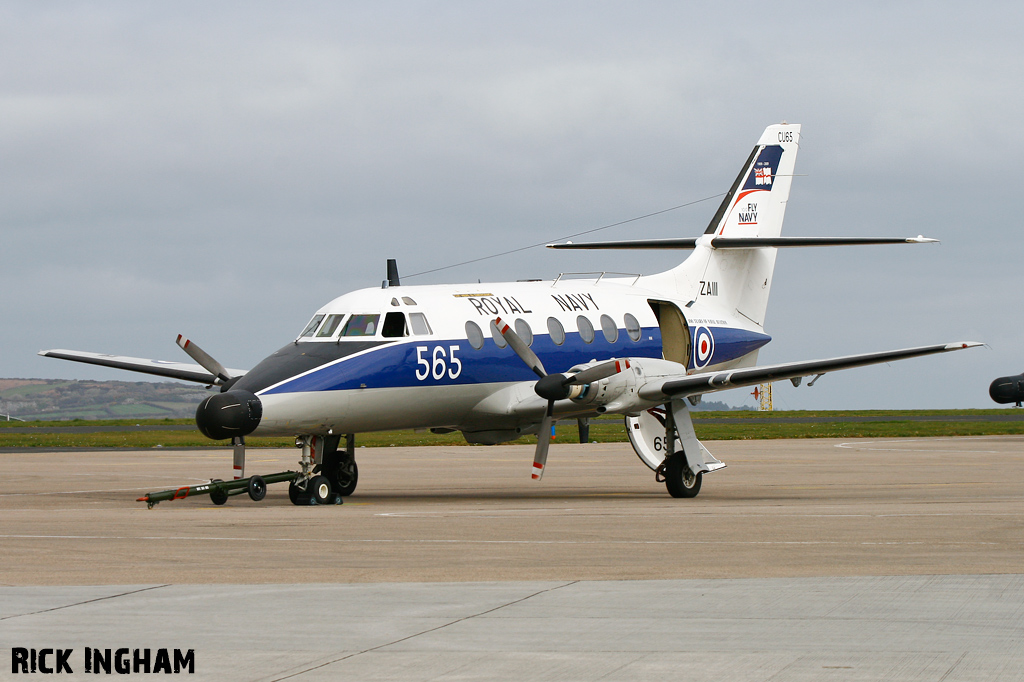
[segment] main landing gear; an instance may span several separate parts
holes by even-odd
[[[668,455],[656,469],[656,481],[665,483],[668,493],[674,498],[694,498],[699,494],[704,473],[725,466],[712,457],[695,436],[688,407],[685,401],[680,400],[665,405],[665,437],[663,443],[679,447],[666,447],[672,454]]]

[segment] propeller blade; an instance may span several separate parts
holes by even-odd
[[[222,384],[232,379],[227,369],[198,346],[179,334],[177,338],[176,342],[191,358],[221,381],[217,382]]]
[[[589,419],[585,417],[582,417],[577,419],[579,438],[579,442],[582,444],[589,443]]]
[[[545,415],[541,423],[538,433],[537,447],[535,453],[532,474],[533,480],[540,480],[543,475],[550,443],[550,435],[553,421],[552,414],[554,401],[549,401]]]
[[[244,437],[235,437],[232,439],[233,447],[233,456],[234,480],[244,478],[245,456],[245,444]]]
[[[548,375],[542,363],[538,357],[514,330],[499,317],[494,320],[496,326],[509,345],[525,364],[541,378]]]
[[[628,359],[614,359],[599,364],[572,375],[568,375],[566,379],[563,383],[565,385],[590,383],[604,379],[627,369],[631,366]]]

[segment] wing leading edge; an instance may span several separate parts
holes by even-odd
[[[60,349],[39,351],[37,355],[132,371],[203,384],[215,384],[219,379],[199,365],[194,364],[79,351]],[[228,373],[233,377],[244,375],[247,370],[228,369]]]
[[[639,392],[640,397],[649,400],[676,398],[788,379],[796,379],[808,376],[824,374],[828,372],[965,349],[985,345],[978,342],[958,342],[952,343],[854,355],[818,360],[778,364],[695,375],[677,379],[670,378],[650,383],[641,388]]]

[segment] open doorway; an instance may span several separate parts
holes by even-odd
[[[691,347],[691,336],[688,324],[682,311],[674,303],[649,299],[648,301],[658,321],[661,335],[664,359],[679,363],[690,369]]]

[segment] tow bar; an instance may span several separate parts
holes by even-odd
[[[147,508],[151,509],[160,502],[181,499],[197,494],[208,493],[212,502],[216,505],[223,505],[230,496],[247,493],[253,501],[259,501],[263,499],[269,484],[284,482],[293,482],[298,483],[302,476],[299,472],[288,471],[260,476],[258,475],[231,481],[213,479],[206,483],[158,492],[149,493],[136,500],[147,503]],[[338,495],[333,495],[335,504],[342,504],[342,498]]]

